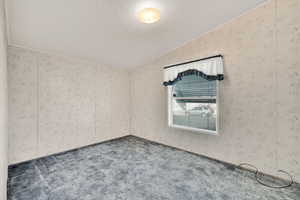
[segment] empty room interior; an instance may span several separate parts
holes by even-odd
[[[95,0],[0,0],[0,200],[300,200],[300,0]]]

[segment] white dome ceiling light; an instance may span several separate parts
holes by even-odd
[[[143,9],[138,12],[138,19],[143,23],[145,23],[150,24],[156,22],[160,19],[160,11],[156,8],[145,8]]]

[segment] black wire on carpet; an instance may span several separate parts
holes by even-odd
[[[284,185],[270,185],[262,181],[260,178],[264,176],[263,173],[259,172],[258,168],[253,165],[246,163],[242,163],[238,166],[241,168],[246,167],[244,166],[249,166],[246,168],[249,169],[248,167],[250,167],[254,169],[255,170],[251,170],[251,169],[249,170],[254,171],[256,181],[260,184],[267,187],[272,188],[280,189],[281,188],[286,188],[292,186],[294,183],[293,177],[287,172],[283,170],[278,170],[278,172],[282,173],[288,176],[289,176],[290,180],[290,182],[288,184]]]

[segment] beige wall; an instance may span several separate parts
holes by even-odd
[[[9,163],[15,163],[95,143],[129,134],[129,110],[130,106],[129,91],[129,74],[125,71],[116,70],[93,63],[72,58],[68,58],[46,54],[30,50],[10,46],[8,52],[9,100]]]
[[[276,169],[284,169],[290,172],[300,181],[300,100],[300,0],[273,0],[264,5],[197,39],[175,50],[146,66],[136,69],[131,75],[131,93],[132,97],[131,130],[132,134],[221,160],[237,164],[243,162],[252,163],[265,172],[277,175]],[[221,119],[219,136],[214,136],[167,128],[167,89],[162,86],[163,78],[163,66],[170,64],[211,56],[217,54],[224,54],[225,64],[225,80],[220,83],[220,107]]]
[[[6,37],[5,22],[4,1],[0,0],[0,200],[5,200],[6,198],[6,192],[7,170],[7,66],[6,62],[7,58],[6,54],[7,44]]]

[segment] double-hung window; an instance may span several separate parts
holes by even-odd
[[[165,80],[164,85],[168,87],[168,123],[170,127],[191,130],[211,134],[218,134],[218,90],[219,80],[223,80],[222,56],[217,56],[216,57],[184,64],[168,67],[165,70]]]

